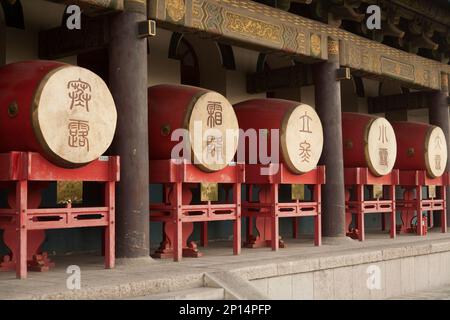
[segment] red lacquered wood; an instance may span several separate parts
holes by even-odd
[[[400,170],[400,184],[405,190],[402,199],[397,199],[397,208],[401,213],[402,224],[400,232],[407,233],[414,232],[420,235],[426,235],[427,231],[427,227],[424,222],[422,214],[417,215],[417,212],[428,212],[429,216],[437,213],[441,213],[441,223],[442,221],[441,230],[443,233],[447,233],[446,216],[446,189],[449,184],[449,173],[444,173],[441,177],[430,178],[424,170],[420,171],[408,170]],[[437,186],[441,188],[436,198],[428,199],[424,198],[423,189],[424,186]],[[414,217],[417,217],[417,225],[423,227],[412,226],[411,222]]]
[[[347,113],[343,112],[342,117],[343,145],[344,163],[344,167],[366,167],[368,166],[365,154],[365,148],[364,135],[367,125],[376,117],[369,115],[363,114]]]
[[[11,153],[0,154],[0,181],[15,181],[19,180],[40,181],[80,181],[84,180],[89,181],[120,181],[120,168],[119,157],[104,157],[85,166],[72,169],[62,168],[53,164],[37,153],[29,152],[9,152]]]
[[[240,128],[247,134],[245,141],[245,162],[248,164],[264,164],[260,156],[274,155],[273,153],[278,153],[279,158],[277,163],[281,163],[285,166],[292,172],[296,174],[305,173],[315,168],[321,155],[323,143],[323,137],[322,126],[318,117],[314,110],[309,106],[299,102],[277,99],[255,99],[242,102],[234,105],[234,109],[238,118]],[[302,151],[300,144],[304,142],[310,144],[310,158],[302,161],[298,156]],[[279,148],[272,150],[272,137],[271,130],[279,130]],[[295,129],[295,134],[292,139],[287,139],[288,133]],[[253,136],[248,130],[253,130],[254,134],[258,139],[256,141],[248,139]],[[267,149],[260,153],[262,142],[267,145]],[[244,139],[240,139],[240,144],[244,143]],[[302,119],[305,117],[309,119]],[[241,161],[244,159],[237,159]]]
[[[430,178],[425,171],[405,170],[399,170],[399,184],[403,186],[442,186],[446,186],[450,185],[450,174],[446,173],[439,177],[434,178]]]
[[[104,82],[96,75],[85,69],[54,61],[37,60],[13,63],[0,67],[0,137],[0,152],[21,151],[37,152],[53,163],[66,167],[76,167],[93,161],[105,152],[113,138],[116,122],[116,118],[114,102]],[[84,121],[88,127],[78,128],[74,137],[69,134],[75,130],[71,126],[80,124],[72,121]],[[77,82],[83,83],[89,89],[73,89]],[[82,97],[77,100],[70,95]],[[49,95],[54,95],[55,99],[49,99]]]
[[[226,98],[215,92],[205,89],[196,87],[180,85],[167,85],[152,86],[148,89],[149,145],[149,156],[150,160],[164,160],[173,158],[172,153],[174,147],[178,145],[180,141],[185,141],[178,136],[172,142],[172,135],[176,129],[183,129],[188,130],[189,134],[184,138],[191,140],[191,149],[186,149],[193,154],[190,160],[204,171],[208,172],[217,171],[225,167],[227,163],[231,161],[237,148],[237,143],[226,145],[226,136],[225,131],[229,129],[237,131],[238,127],[237,120],[231,105]],[[217,166],[205,164],[205,159],[195,159],[193,140],[197,141],[206,137],[197,137],[191,131],[190,124],[194,121],[198,121],[204,130],[211,128],[219,130],[223,134],[222,138],[223,142],[222,155],[224,155],[225,151],[228,146],[234,149],[231,155],[228,159],[224,156],[225,163],[221,166]],[[220,105],[222,118],[221,124],[208,125],[208,111],[210,107],[215,108],[214,103],[219,101]],[[182,155],[186,158],[190,155]],[[179,156],[178,152],[175,156]]]
[[[301,175],[292,173],[283,165],[278,165],[272,164],[268,166],[258,165],[245,165],[245,182],[251,184],[270,184],[274,183],[281,184],[325,184],[325,166],[318,166],[313,170]],[[269,175],[262,173],[264,169],[268,169],[269,172],[273,172],[273,174]]]
[[[2,114],[0,118],[0,135],[2,138],[0,141],[0,152],[16,151],[34,151],[45,155],[45,152],[35,135],[31,120],[31,110],[35,92],[40,83],[49,72],[66,65],[63,63],[52,61],[29,61],[21,63],[6,65],[0,69],[0,106]],[[8,106],[12,101],[16,101],[19,107],[19,111],[15,117],[8,117]]]
[[[343,150],[344,164],[346,168],[368,167],[373,174],[379,176],[390,173],[394,165],[396,148],[395,147],[395,138],[392,129],[386,120],[383,124],[387,126],[384,132],[378,131],[381,129],[376,127],[371,127],[374,122],[382,118],[376,116],[364,114],[344,112],[342,116]],[[376,151],[381,146],[386,149],[393,150],[393,155],[389,154],[389,160],[386,166],[380,165],[378,153],[374,158],[370,158],[369,151],[370,148]],[[369,140],[369,130],[375,130],[375,139]]]
[[[206,173],[191,163],[172,159],[167,160],[150,160],[150,183],[161,183],[165,185],[165,191],[167,195],[163,203],[150,203],[150,221],[155,222],[163,222],[163,241],[152,257],[159,258],[172,258],[176,261],[180,261],[183,257],[199,257],[203,254],[198,250],[195,242],[188,240],[193,231],[193,223],[202,223],[202,244],[207,246],[207,222],[214,221],[233,221],[233,252],[236,256],[241,252],[241,186],[245,179],[245,164],[238,164],[230,165],[219,171]],[[192,199],[191,188],[201,183],[213,183],[231,185],[232,195],[232,202],[220,203],[208,201],[200,204],[190,204]]]
[[[390,214],[391,224],[390,234],[391,238],[395,238],[396,220],[396,208],[395,187],[400,183],[399,171],[395,169],[388,174],[381,176],[374,176],[368,168],[345,168],[344,173],[346,189],[346,217],[347,235],[364,242],[365,236],[365,229],[364,216],[367,214],[382,214],[382,230],[385,231],[385,214]],[[386,193],[383,192],[383,196],[379,199],[365,199],[364,187],[368,185],[382,185],[387,189],[388,193],[386,198]],[[356,218],[356,228],[351,228],[353,216]],[[355,195],[356,200],[350,200],[353,191]]]
[[[428,148],[433,146],[432,142],[429,142],[429,136],[432,130],[437,127],[428,124],[411,122],[393,122],[393,127],[396,135],[397,143],[397,160],[394,167],[401,170],[418,170],[420,171],[425,170],[429,176],[433,178],[436,177],[431,170],[430,164],[427,163],[426,154]],[[447,158],[441,162],[441,167],[445,168]],[[445,140],[441,141],[443,149],[446,145]]]
[[[198,97],[207,92],[209,90],[190,86],[164,85],[158,85],[148,88],[148,104],[149,108],[148,112],[149,120],[149,156],[151,160],[161,160],[170,159],[172,150],[178,143],[178,141],[171,141],[171,135],[172,131],[181,128],[186,128],[190,110]],[[170,128],[170,132],[164,135],[161,131],[163,126]]]
[[[392,170],[389,174],[382,176],[374,176],[368,168],[344,168],[344,175],[345,185],[361,185],[359,184],[368,185],[399,185],[399,170]]]
[[[394,122],[393,126],[396,133],[396,137],[398,144],[398,152],[395,167],[402,170],[426,170],[425,157],[425,147],[426,149],[425,141],[427,134],[430,128],[430,126],[426,124],[413,123],[409,122]],[[414,153],[408,151],[409,148],[414,148]]]
[[[321,187],[325,182],[325,166],[319,166],[305,174],[294,174],[282,164],[271,164],[268,166],[247,164],[245,170],[247,189],[246,196],[246,200],[243,204],[242,215],[247,218],[246,241],[245,246],[250,248],[267,247],[271,247],[273,251],[287,246],[279,237],[279,218],[291,218],[293,224],[294,239],[297,235],[297,228],[298,218],[305,217],[314,217],[314,243],[317,247],[321,245]],[[280,202],[278,188],[280,184],[295,184],[312,185],[314,198],[310,201],[301,201],[297,200],[289,202]],[[259,198],[256,202],[252,199],[255,187],[259,188]],[[255,218],[255,225],[259,235],[253,235],[253,218]],[[261,169],[265,169],[273,174],[263,174]],[[272,241],[272,239],[279,239],[278,241]]]
[[[238,182],[242,183],[246,181],[244,176],[245,168],[243,164],[236,164],[230,165],[220,171],[208,173],[207,174],[191,164],[184,161],[180,161],[172,159],[168,160],[156,160],[150,161],[150,183],[172,183],[176,182],[191,183],[230,183],[230,184]]]
[[[51,163],[37,153],[23,152],[12,152],[0,154],[0,178],[2,187],[6,187],[16,200],[10,202],[11,208],[5,209],[0,209],[0,229],[4,230],[4,241],[11,251],[11,255],[5,256],[0,263],[0,270],[16,270],[17,278],[26,278],[28,269],[38,271],[46,271],[54,265],[48,258],[46,253],[41,253],[40,247],[45,237],[44,231],[48,229],[76,228],[85,227],[105,227],[105,268],[114,268],[115,228],[115,182],[119,180],[119,157],[108,157],[92,162],[86,166],[72,169],[62,168]],[[66,180],[93,181],[104,182],[105,206],[101,207],[91,207],[73,208],[70,203],[64,208],[37,208],[40,202],[36,200],[36,192],[41,191],[42,183],[37,181],[63,181]]]

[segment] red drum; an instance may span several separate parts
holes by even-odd
[[[202,170],[206,172],[213,172],[223,169],[232,161],[237,149],[239,127],[233,108],[227,99],[219,93],[196,87],[180,85],[157,85],[148,89],[149,121],[149,159],[154,160],[189,157],[193,163]],[[176,129],[184,129],[177,132]]]
[[[267,140],[268,151],[263,154],[270,154],[271,147],[269,134],[271,129],[279,129],[279,142],[281,154],[280,161],[286,165],[291,172],[298,174],[302,174],[311,171],[316,167],[321,155],[323,146],[323,133],[321,121],[313,108],[305,104],[292,101],[276,99],[255,99],[236,104],[234,107],[241,129],[248,132],[249,129],[255,129],[257,138],[261,136],[261,130],[266,133],[264,136]],[[246,140],[246,162],[249,163],[252,156],[259,155],[259,138],[256,146],[252,145]],[[258,156],[258,163],[260,163],[260,157]]]
[[[109,89],[101,78],[87,69],[52,61],[28,61],[10,64],[0,68],[0,108],[1,112],[0,121],[0,152],[17,151],[30,151],[39,152],[50,161],[60,166],[73,167],[84,165],[96,159],[106,151],[112,142],[116,126],[117,114],[114,102]]]
[[[397,144],[394,131],[391,124],[384,118],[365,114],[343,112],[342,117],[343,147],[344,167],[368,167],[372,174],[376,176],[382,176],[390,173],[394,166],[397,153]]]
[[[398,150],[395,168],[403,170],[426,170],[427,174],[432,178],[441,177],[445,171],[447,162],[447,145],[445,135],[441,128],[428,124],[409,122],[394,122],[393,126],[397,139]]]

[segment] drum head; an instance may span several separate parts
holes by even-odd
[[[89,70],[75,66],[64,66],[51,71],[41,82],[33,100],[32,116],[34,131],[40,143],[49,157],[57,164],[65,166],[77,166],[86,164],[96,159],[106,151],[112,142],[116,128],[117,114],[113,98],[107,86],[101,78]]]
[[[397,154],[397,144],[393,126],[384,118],[376,118],[367,126],[365,136],[365,154],[369,169],[375,176],[382,176],[390,173],[394,166]]]
[[[447,150],[447,145],[445,136],[443,131],[441,128],[433,126],[427,133],[427,137],[425,143],[425,161],[428,175],[432,178],[441,177],[445,171],[448,157]]]
[[[237,150],[238,144],[239,125],[233,107],[225,97],[218,93],[214,92],[206,92],[198,97],[196,101],[194,102],[188,115],[187,127],[189,132],[192,154],[192,161],[202,170],[208,172],[218,171],[226,167],[232,161]]]
[[[316,167],[321,155],[323,147],[323,131],[321,122],[317,114],[313,108],[305,104],[300,104],[289,111],[285,116],[282,123],[280,136],[282,156],[286,164],[291,172],[299,174],[306,173],[312,170]]]

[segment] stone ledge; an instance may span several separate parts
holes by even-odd
[[[47,294],[31,295],[24,297],[25,299],[38,300],[67,300],[104,299],[116,299],[133,297],[156,294],[187,289],[203,287],[204,283],[203,274],[199,273],[198,275],[179,276],[168,278],[137,281],[132,281],[128,283],[120,284],[113,284],[105,286],[83,288],[79,290],[69,291],[65,291]]]
[[[221,288],[225,290],[225,300],[266,300],[269,298],[259,292],[250,282],[237,275],[233,273],[224,271],[225,272],[213,272],[205,274],[205,286],[210,287],[217,288]]]
[[[343,252],[329,256],[307,258],[303,257],[277,263],[272,263],[265,265],[261,265],[246,267],[241,267],[231,271],[248,280],[252,280],[311,272],[372,263],[425,255],[430,255],[430,254],[450,251],[450,240],[439,240],[435,242],[411,244],[399,243],[397,247],[381,248],[367,248],[359,249],[355,252],[347,253]]]

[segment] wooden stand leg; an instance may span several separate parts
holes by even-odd
[[[391,213],[391,222],[390,237],[394,239],[395,237],[396,239],[396,212],[394,211],[392,212]]]
[[[420,186],[416,188],[416,200],[417,206],[416,204],[417,223],[417,232],[419,236],[423,236],[423,222],[422,205],[421,200],[422,202],[422,187]]]
[[[109,218],[108,225],[105,229],[104,234],[104,241],[105,263],[105,268],[108,269],[114,268],[115,264],[115,207],[114,203],[115,195],[115,182],[106,182],[105,185],[105,195],[106,205],[109,209]]]
[[[396,213],[395,194],[395,186],[391,186],[390,189],[390,198],[392,201],[391,223],[390,236],[392,238],[396,238]],[[383,219],[385,222],[385,216],[383,213]]]
[[[233,248],[233,254],[235,255],[239,255],[241,252],[241,219],[239,218],[234,221],[234,229]]]
[[[278,224],[279,226],[278,215],[278,184],[272,184],[271,187],[271,202],[273,206],[272,213],[272,221],[271,228],[272,226],[271,235],[271,246],[273,251],[277,251],[279,248],[279,229]]]
[[[446,186],[442,186],[441,188],[443,203],[443,209],[441,212],[441,229],[442,233],[447,233],[447,208],[446,199],[446,195],[447,189],[446,191]]]
[[[358,232],[359,230],[358,237],[359,241],[364,241],[365,239],[365,229],[364,220],[364,216],[363,212],[360,212],[357,214],[358,218]]]
[[[315,246],[321,246],[322,241],[321,230],[321,214],[318,214],[318,215],[314,217],[314,222],[315,226],[314,227],[315,231],[314,236],[314,242]]]
[[[246,233],[245,237],[246,243],[249,243],[251,241],[251,237],[253,233],[253,217],[251,216],[247,216],[246,219]],[[248,203],[250,203],[252,202],[253,192],[253,185],[249,184],[246,188],[246,197],[245,201]]]
[[[429,210],[431,211],[427,211],[427,218],[428,228],[432,229],[433,227],[434,229],[434,220],[433,222],[434,216],[433,211]]]
[[[174,241],[173,245],[174,253],[174,261],[181,261],[182,257],[182,249],[183,245],[182,240],[182,209],[182,183],[176,182],[174,186],[174,191],[176,195],[176,210],[174,222],[175,226],[174,231]]]
[[[314,244],[317,246],[321,246],[322,242],[322,232],[321,201],[321,186],[322,185],[318,184],[314,186],[314,201],[318,204],[317,211],[317,215],[314,219],[315,224],[314,229],[315,227],[314,234]]]
[[[234,222],[234,234],[233,241],[234,239],[233,247],[233,251],[234,255],[239,255],[241,251],[241,185],[240,183],[236,183],[234,187],[233,196],[233,198],[236,204],[236,219]]]
[[[17,239],[17,249],[18,257],[16,257],[16,277],[19,279],[25,279],[27,276],[27,228],[26,224],[28,191],[28,186],[27,181],[18,181],[16,184],[16,203],[18,212]]]
[[[299,220],[298,217],[293,217],[292,220],[292,228],[293,226],[292,233],[293,231],[292,237],[295,239],[299,238],[298,237],[298,224]]]
[[[364,185],[358,185],[357,188],[357,198],[358,206],[357,213],[358,223],[357,221],[359,235],[358,233],[359,242],[360,241],[364,241],[365,239],[365,233],[364,214],[364,210],[363,206],[364,198]]]
[[[247,243],[250,242],[252,233],[253,233],[253,217],[249,216],[247,217],[246,218],[246,241]]]
[[[206,221],[201,223],[201,234],[200,245],[203,247],[207,247],[208,245],[208,221],[207,223]]]

